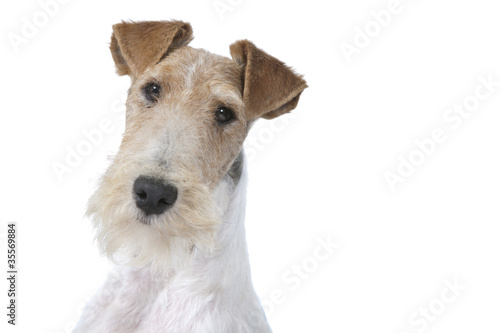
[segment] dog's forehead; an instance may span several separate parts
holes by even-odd
[[[184,46],[170,53],[159,63],[152,69],[152,75],[162,77],[166,76],[171,78],[175,77],[176,83],[180,85],[184,84],[209,85],[229,85],[240,91],[242,87],[242,69],[236,62],[229,58],[214,54],[205,50]]]

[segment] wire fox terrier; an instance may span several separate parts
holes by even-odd
[[[89,202],[88,213],[92,220],[100,250],[116,263],[103,287],[86,305],[73,333],[158,332],[182,333],[197,332],[218,333],[271,332],[261,305],[252,285],[245,235],[244,222],[246,187],[246,165],[242,147],[251,125],[259,118],[272,119],[294,109],[302,92],[307,86],[305,81],[282,62],[259,49],[248,40],[240,40],[230,46],[231,59],[187,46],[193,37],[190,24],[178,21],[124,22],[114,25],[110,48],[119,75],[128,75],[132,78],[127,100],[126,129],[118,152]]]

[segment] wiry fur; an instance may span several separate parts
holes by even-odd
[[[192,37],[190,25],[181,21],[158,22],[122,23],[114,26],[111,49],[119,74],[129,74],[132,80],[127,103],[126,129],[120,148],[111,165],[102,178],[96,191],[89,201],[88,212],[96,232],[96,239],[102,251],[117,264],[105,285],[87,305],[74,332],[105,333],[115,332],[132,333],[220,333],[271,332],[251,282],[244,226],[246,170],[242,149],[243,142],[253,122],[259,117],[272,118],[294,109],[306,82],[280,61],[266,54],[247,41],[236,42],[231,49],[233,60],[186,46]],[[160,215],[145,215],[136,205],[133,193],[134,181],[141,176],[153,177],[178,188],[178,197],[173,206]],[[216,123],[214,110],[222,106],[231,108],[235,118],[228,124]],[[161,87],[160,97],[154,102],[145,97],[144,87],[152,81]]]
[[[150,217],[146,223],[136,223],[142,219],[140,211],[135,205],[131,196],[134,177],[123,177],[123,168],[121,164],[113,173],[104,177],[98,190],[89,201],[88,213],[96,230],[96,239],[103,253],[107,254],[113,261],[123,264],[128,264],[138,267],[152,264],[154,269],[164,272],[188,263],[189,259],[195,250],[211,253],[213,251],[216,228],[221,220],[221,212],[215,204],[212,193],[207,186],[195,181],[194,177],[189,172],[179,173],[174,176],[169,173],[169,178],[172,184],[182,186],[183,190],[177,204],[162,215]],[[141,173],[128,171],[139,176]],[[202,201],[204,205],[197,205]]]

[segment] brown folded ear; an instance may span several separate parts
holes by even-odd
[[[146,21],[142,22],[124,22],[113,25],[113,33],[111,39],[110,49],[117,68],[118,75],[129,75],[135,78],[142,73],[148,68],[160,62],[166,55],[170,51],[178,47],[186,45],[192,40],[192,28],[190,24],[180,21]]]
[[[302,92],[307,86],[305,81],[291,69],[279,60],[259,49],[252,43],[247,40],[241,40],[234,43],[230,46],[230,52],[233,59],[244,66],[244,80],[243,101],[244,101],[248,119],[251,120],[260,117],[267,119],[272,119],[292,110],[295,108]]]

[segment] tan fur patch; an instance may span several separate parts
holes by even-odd
[[[167,51],[183,45],[187,45],[192,40],[192,29],[190,24],[179,21],[159,21],[157,22],[123,22],[113,26],[113,34],[111,38],[110,49],[119,75],[130,75],[137,76],[153,65],[157,64],[166,55]]]
[[[307,86],[306,82],[281,61],[259,49],[252,43],[247,40],[242,40],[236,42],[230,46],[231,56],[245,67],[244,76],[244,88],[243,97],[247,112],[248,119],[255,119],[259,117],[267,119],[271,119],[290,111],[296,107],[301,93]]]

